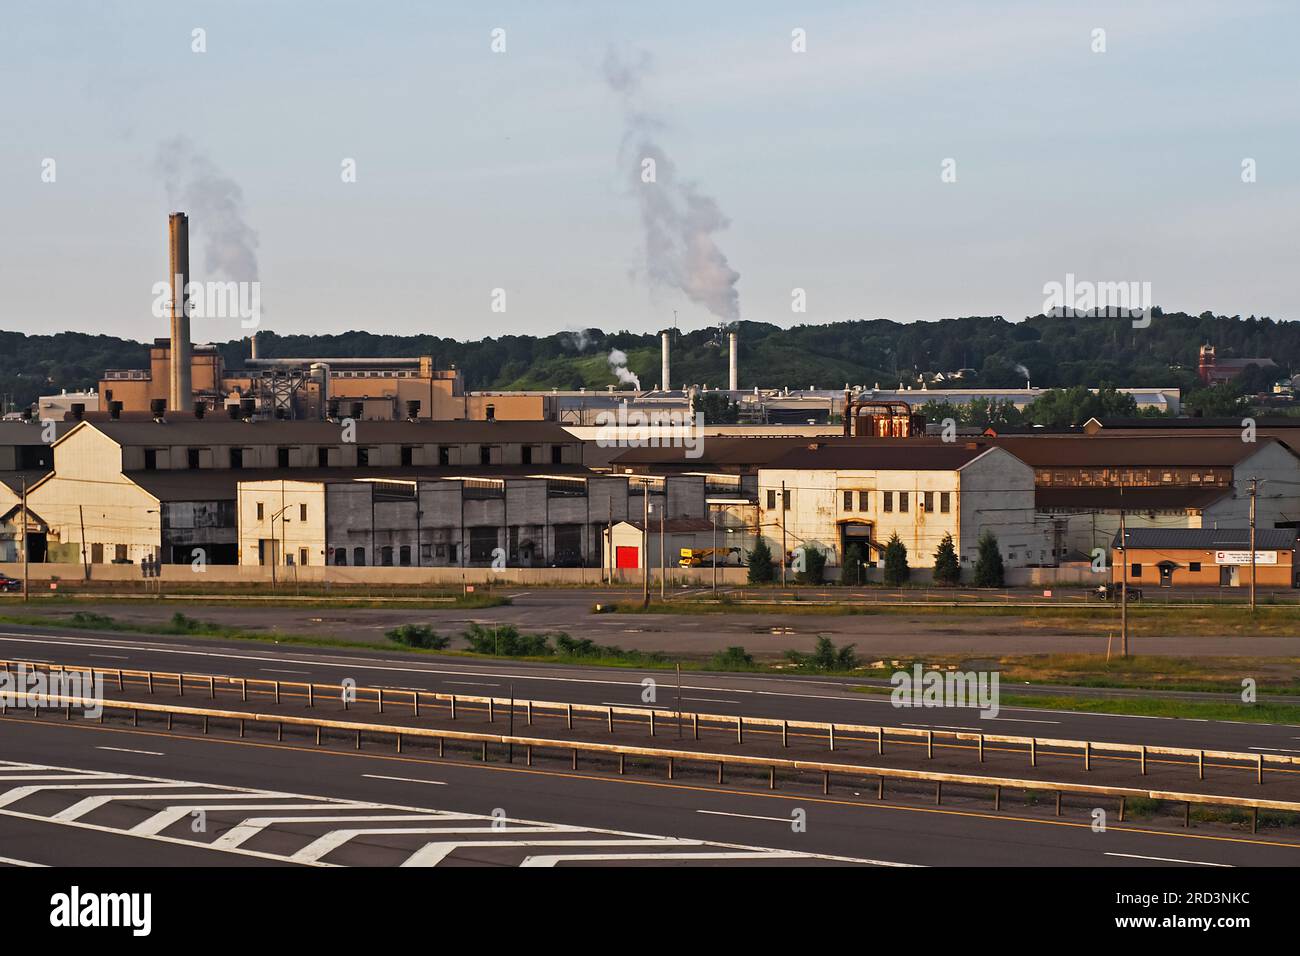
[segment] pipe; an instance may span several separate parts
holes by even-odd
[[[190,320],[188,286],[190,279],[188,236],[188,215],[177,212],[169,216],[169,235],[170,281],[172,308],[170,328],[169,374],[169,394],[168,407],[177,410],[189,407],[192,401]]]

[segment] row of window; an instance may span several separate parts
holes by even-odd
[[[234,469],[244,469],[244,447],[229,448],[229,468]],[[378,452],[375,447],[359,446],[357,450],[357,466],[368,467],[371,463],[372,454]],[[188,448],[186,452],[187,466],[191,471],[201,469],[200,448]],[[158,449],[144,449],[144,470],[158,470]],[[541,464],[533,446],[522,446],[521,459],[523,465]],[[479,465],[489,465],[493,464],[493,450],[499,446],[479,445]],[[407,445],[400,448],[400,466],[411,467],[414,463],[414,446]],[[451,466],[451,446],[437,446],[438,466]],[[290,468],[290,447],[277,447],[277,467]],[[317,447],[317,466],[323,468],[330,467],[329,455],[331,448],[327,446]],[[551,445],[550,464],[563,464],[563,445]]]
[[[916,497],[919,511],[934,512],[937,498],[939,513],[949,513],[951,509],[951,492],[917,492]],[[897,501],[897,511],[901,513],[909,512],[912,500],[912,493],[904,491],[881,491],[882,510],[885,513],[893,513]],[[856,511],[866,512],[871,510],[871,491],[847,491],[842,492],[843,500],[843,511],[848,512]]]
[[[1143,565],[1139,563],[1133,563],[1130,567],[1130,576],[1134,578],[1138,578],[1142,577],[1143,569]],[[1201,562],[1194,562],[1188,562],[1188,572],[1200,572],[1202,568]]]
[[[302,502],[299,507],[299,520],[303,522],[307,522],[308,512],[308,505]],[[260,521],[264,519],[264,504],[261,502],[256,502],[256,518]],[[275,515],[275,517],[280,517],[280,515]]]

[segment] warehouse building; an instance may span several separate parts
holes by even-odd
[[[1162,529],[1146,528],[1126,529],[1124,550],[1118,532],[1111,543],[1111,579],[1116,583],[1123,581],[1125,560],[1130,587],[1249,587],[1251,578],[1251,530],[1247,527],[1196,529]],[[1289,529],[1256,528],[1254,535],[1254,565],[1256,586],[1292,588],[1297,585],[1294,558],[1296,546],[1296,533]]]

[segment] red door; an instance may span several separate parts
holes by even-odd
[[[616,568],[621,569],[635,569],[639,567],[639,548],[635,546],[616,546]]]

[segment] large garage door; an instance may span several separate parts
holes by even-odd
[[[639,567],[639,563],[638,558],[639,548],[634,546],[618,546],[616,549],[616,568],[621,569],[635,569]]]

